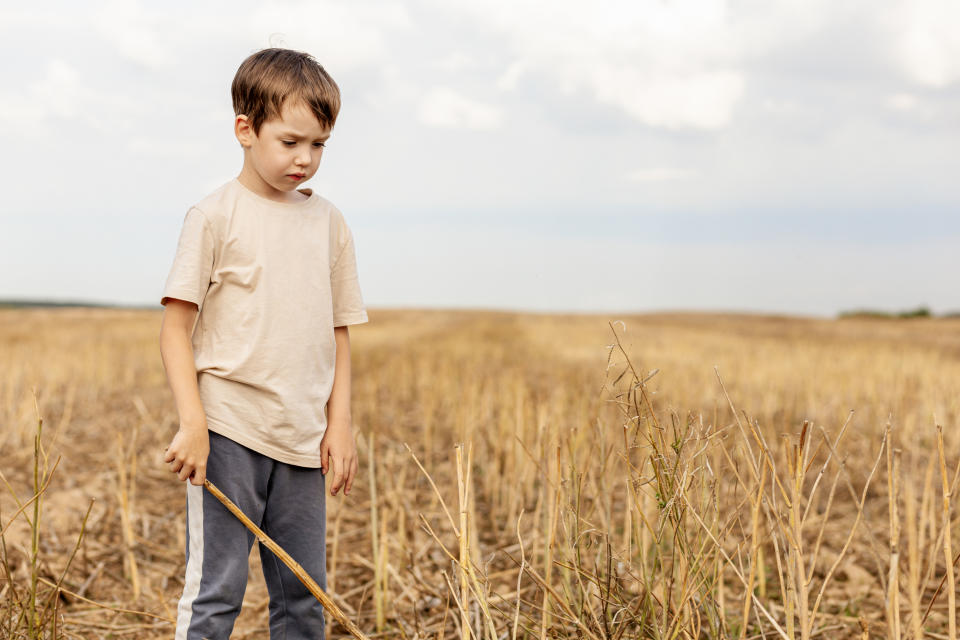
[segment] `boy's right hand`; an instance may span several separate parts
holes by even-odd
[[[170,470],[178,475],[179,480],[183,481],[189,479],[192,484],[199,486],[204,484],[206,473],[206,466],[209,453],[209,436],[206,427],[186,427],[182,424],[167,449],[164,462],[169,463]]]

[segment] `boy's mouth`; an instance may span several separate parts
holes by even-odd
[[[306,174],[288,174],[288,178],[289,177],[295,180],[300,180],[304,178]]]

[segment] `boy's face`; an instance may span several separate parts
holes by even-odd
[[[244,165],[240,177],[241,182],[250,189],[267,198],[285,202],[293,200],[290,196],[302,197],[292,191],[316,174],[325,144],[330,135],[330,130],[322,126],[309,108],[303,103],[289,101],[283,105],[281,116],[262,123],[259,134],[255,134],[245,115],[236,116],[235,133],[245,151]]]

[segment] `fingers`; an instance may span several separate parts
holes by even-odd
[[[193,485],[198,486],[202,486],[205,481],[205,467],[201,466],[198,466],[190,477],[190,481]]]
[[[184,481],[191,477],[195,470],[194,465],[184,464],[177,473],[179,480]]]
[[[203,485],[206,475],[206,464],[198,464],[190,460],[186,460],[181,458],[174,453],[169,451],[164,461],[168,463],[170,471],[176,474],[179,480],[183,481],[190,480],[193,485]]]
[[[346,476],[346,481],[344,489],[344,494],[349,496],[352,486],[354,477],[356,476],[358,469],[358,463],[355,455],[350,462]]]
[[[331,495],[335,496],[342,485],[344,474],[344,462],[341,457],[334,455],[332,458],[332,462],[331,467],[334,473],[333,478],[333,482],[331,486]]]
[[[165,463],[169,463],[175,459],[175,454],[171,451],[169,447],[165,450],[165,455],[163,460]]]
[[[199,465],[178,460],[175,459],[170,465],[170,470],[176,474],[181,481],[185,481],[189,479],[191,483],[198,486],[203,485],[206,478],[206,469],[205,465]]]
[[[334,471],[331,486],[331,495],[334,497],[342,486],[344,495],[349,495],[353,482],[358,470],[358,463],[356,455],[348,458],[334,455],[330,457],[331,467]]]
[[[329,448],[325,446],[321,446],[321,464],[322,474],[326,476],[329,466]]]

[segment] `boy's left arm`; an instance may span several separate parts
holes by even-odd
[[[348,495],[354,478],[358,470],[358,462],[355,441],[352,429],[352,419],[350,405],[351,390],[350,345],[348,327],[334,327],[336,353],[334,381],[330,397],[327,404],[327,428],[320,446],[322,471],[325,477],[329,470],[333,469],[333,481],[330,487],[330,495],[335,496],[340,487],[344,487],[344,494]]]

